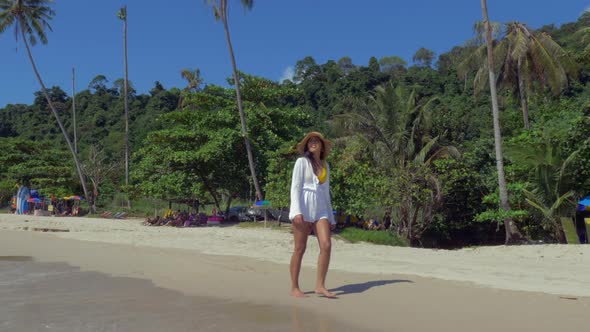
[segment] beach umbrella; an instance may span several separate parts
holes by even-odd
[[[575,210],[580,211],[590,211],[590,196],[586,196],[578,202],[577,209]]]

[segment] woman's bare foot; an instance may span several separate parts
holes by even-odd
[[[291,290],[290,295],[297,298],[301,298],[308,297],[307,295],[298,288],[296,288]]]
[[[325,288],[316,288],[315,293],[319,295],[322,295],[328,298],[337,298],[337,295],[334,293],[330,292]]]

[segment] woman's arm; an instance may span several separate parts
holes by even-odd
[[[329,210],[329,222],[332,224],[336,224],[336,222],[335,218],[333,214],[333,209],[331,201],[330,190],[330,169],[328,164],[326,161],[327,173],[327,190],[325,190],[326,200]]]
[[[304,158],[298,158],[295,164],[293,171],[291,184],[290,199],[290,210],[289,217],[292,221],[297,215],[302,215],[301,196],[303,188],[304,176]]]

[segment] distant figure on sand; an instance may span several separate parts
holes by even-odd
[[[317,280],[315,293],[331,298],[336,297],[334,293],[329,292],[325,286],[325,281],[329,265],[331,253],[331,241],[330,232],[335,228],[336,222],[332,212],[329,180],[330,170],[326,159],[330,152],[331,142],[325,139],[321,133],[315,132],[309,132],[297,146],[297,150],[302,156],[297,160],[293,171],[290,196],[291,202],[289,218],[291,219],[294,238],[294,251],[290,262],[291,288],[290,294],[295,297],[306,297],[299,285],[299,277],[302,259],[305,252],[308,236],[313,230],[317,237],[320,249],[318,261]]]

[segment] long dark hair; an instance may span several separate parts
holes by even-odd
[[[304,157],[311,161],[314,173],[317,173],[318,169],[317,168],[325,158],[325,149],[323,141],[320,140],[322,148],[320,154],[320,160],[316,162],[314,154],[309,151],[307,145],[307,141],[304,147]]]

